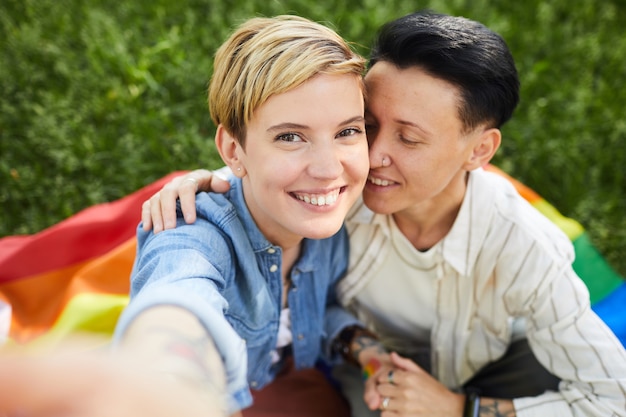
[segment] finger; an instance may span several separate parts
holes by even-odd
[[[198,169],[187,174],[194,177],[197,181],[198,186],[197,191],[213,192],[222,193],[228,190],[230,187],[228,180],[220,171],[211,171],[204,169]]]
[[[198,169],[185,176],[183,181],[178,188],[181,207],[185,221],[189,224],[195,222],[196,218],[196,192],[203,191],[221,193],[228,191],[230,185],[227,179],[221,177],[217,174],[207,170],[202,169]]]
[[[228,181],[225,177],[221,176],[219,172],[216,172],[210,180],[210,190],[215,192],[222,193],[228,191],[230,187],[230,183]]]
[[[378,409],[382,412],[381,417],[385,416],[406,415],[400,412],[406,412],[406,402],[399,394],[398,388],[389,384],[378,385],[379,394],[381,398],[381,402]],[[385,399],[387,400],[385,405]],[[413,413],[408,415],[414,415]]]
[[[388,384],[395,385],[399,384],[399,380],[402,379],[402,369],[390,369],[386,372],[382,373],[378,375],[377,380],[378,384]]]
[[[375,377],[369,377],[364,383],[364,393],[363,397],[364,401],[368,407],[372,410],[376,410],[380,407],[380,403],[382,399],[377,390],[377,386]]]
[[[183,180],[178,187],[178,197],[180,200],[182,213],[186,223],[191,224],[195,222],[196,218],[196,195],[199,185],[199,181],[192,174],[188,174]],[[172,213],[174,216],[173,220],[175,221],[175,213]],[[166,220],[167,222],[167,215]]]
[[[151,204],[150,205],[150,200],[146,200],[142,205],[141,217],[142,227],[145,232],[147,232],[153,228],[151,212],[150,208]]]
[[[382,401],[382,398],[377,389],[380,382],[382,376],[387,374],[390,369],[388,366],[382,366],[377,370],[365,381],[365,385],[364,400],[370,409],[374,410],[379,409]]]
[[[401,390],[402,389],[397,386],[386,383],[383,383],[376,386],[377,391],[381,398],[388,397],[396,398],[401,396]]]
[[[384,397],[380,407],[381,412],[382,411],[386,411],[390,409],[389,404],[390,406],[391,398],[389,397]]]
[[[164,230],[172,229],[176,227],[177,213],[176,204],[182,190],[186,190],[195,196],[196,182],[186,181],[187,176],[180,176],[182,177],[177,177],[164,186],[160,193],[159,208],[157,213],[153,209],[153,223],[156,215],[162,220]]]
[[[160,192],[159,192],[149,199],[149,215],[151,219],[153,232],[156,234],[164,230],[163,223],[163,219],[161,213],[161,205]]]
[[[204,169],[198,169],[189,173],[197,180],[198,187],[198,191],[212,192],[217,190],[214,189],[212,185],[216,176],[214,172]]]
[[[383,396],[379,409],[381,412],[381,417],[392,416],[397,415],[396,411],[400,410],[400,402],[395,397],[391,396]]]
[[[395,352],[392,352],[390,355],[392,363],[399,368],[408,371],[416,372],[421,371],[421,368],[411,360],[407,358],[401,356]]]

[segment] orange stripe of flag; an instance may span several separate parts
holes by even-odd
[[[129,291],[129,280],[136,249],[136,239],[133,237],[104,255],[83,263],[45,273],[35,276],[10,282],[0,286],[0,298],[12,306],[12,317],[10,338],[19,343],[23,343],[45,333],[53,325],[67,305],[76,295],[87,294],[110,294],[127,295]]]
[[[533,190],[519,181],[507,174],[499,168],[493,165],[489,164],[484,167],[485,170],[493,172],[498,174],[508,179],[522,196],[526,200],[532,204],[536,201],[543,198]]]

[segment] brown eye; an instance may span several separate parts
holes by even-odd
[[[357,135],[362,133],[362,130],[357,128],[349,128],[341,131],[338,135],[340,137],[347,137]]]
[[[289,133],[281,134],[276,137],[276,141],[291,142],[297,142],[302,141],[302,138],[298,134],[289,132],[291,133]]]

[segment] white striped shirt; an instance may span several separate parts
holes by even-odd
[[[535,356],[548,370],[562,380],[558,392],[548,392],[540,396],[514,399],[517,416],[626,416],[626,351],[614,334],[591,310],[587,288],[572,269],[574,250],[568,237],[520,196],[507,179],[480,169],[470,173],[467,190],[461,209],[451,230],[437,246],[438,253],[434,294],[435,316],[430,335],[433,375],[450,389],[458,389],[484,366],[502,357],[513,338],[513,323],[525,322],[528,341]],[[389,244],[390,232],[387,216],[374,214],[361,204],[357,204],[346,221],[350,235],[350,268],[347,276],[339,283],[338,293],[343,303],[366,321],[370,312],[366,300],[376,296],[366,293],[371,278],[387,272],[380,267],[394,246]],[[424,311],[431,317],[433,311]]]

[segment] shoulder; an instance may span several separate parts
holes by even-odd
[[[219,193],[213,193],[201,192],[196,195],[196,210],[198,218],[202,219],[211,223],[219,224],[227,219],[237,215],[236,205],[232,198],[233,189],[228,191],[229,192],[223,194]]]
[[[525,249],[535,248],[534,252],[561,262],[572,263],[574,259],[574,250],[570,238],[559,228],[557,224],[547,217],[529,202],[521,196],[510,180],[498,174],[481,170],[473,171],[471,179],[475,184],[470,188],[476,198],[490,202],[491,207],[484,210],[491,211],[489,230],[491,234],[506,234],[510,243],[507,247],[519,253]]]
[[[575,254],[574,247],[570,239],[558,226],[520,195],[509,179],[496,174],[482,171],[472,173],[472,199],[474,203],[471,211],[472,222],[468,252],[472,263],[470,268],[478,284],[487,288],[491,285],[497,286],[496,297],[506,304],[508,311],[525,316],[532,300],[549,300],[553,295],[553,288],[576,288],[577,293],[585,292],[573,268]],[[481,239],[475,239],[479,234]]]
[[[182,213],[178,210],[176,228],[163,231],[157,234],[146,232],[139,228],[137,233],[138,247],[138,257],[149,255],[153,256],[176,252],[187,251],[188,256],[193,251],[203,257],[211,256],[212,260],[228,259],[231,251],[231,241],[236,233],[232,229],[244,229],[240,227],[231,227],[238,222],[237,211],[227,195],[203,193],[197,194],[196,203],[197,218],[193,224],[187,224],[182,217]]]
[[[535,247],[539,253],[545,256],[571,264],[574,260],[574,249],[570,238],[560,229],[558,225],[543,214],[519,193],[511,181],[503,176],[490,172],[481,171],[476,177],[493,196],[494,219],[495,227],[500,227],[500,233],[507,231],[511,234],[511,239],[515,239],[521,247]]]

